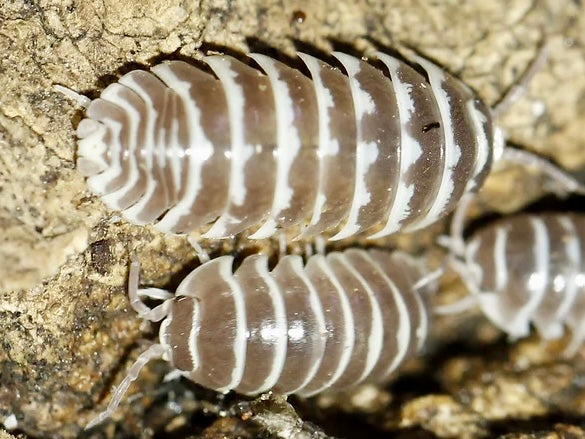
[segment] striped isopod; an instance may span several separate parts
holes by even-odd
[[[141,317],[153,321],[163,320],[160,329],[160,341],[141,354],[115,393],[107,409],[90,423],[90,427],[102,421],[114,411],[124,393],[148,360],[161,357],[169,361],[184,376],[204,386],[219,391],[234,390],[243,394],[256,394],[273,389],[278,393],[310,396],[326,389],[342,389],[366,381],[385,381],[403,361],[411,357],[422,347],[427,334],[428,314],[425,295],[433,291],[433,282],[415,283],[426,278],[420,262],[401,252],[390,253],[378,250],[351,249],[341,252],[311,256],[304,267],[300,256],[284,256],[272,271],[268,271],[267,256],[249,255],[232,274],[233,256],[223,256],[204,263],[188,275],[178,287],[174,296],[163,290],[154,289],[138,290],[138,263],[132,264],[129,285],[130,301]],[[150,309],[140,301],[140,295],[166,300],[156,308]]]
[[[252,238],[267,238],[280,229],[296,228],[303,237],[338,231],[331,239],[341,239],[366,231],[373,239],[399,231],[412,231],[427,226],[449,213],[464,194],[476,191],[488,174],[492,161],[503,153],[503,135],[494,125],[489,108],[462,83],[422,57],[412,55],[416,68],[388,54],[377,53],[377,66],[345,54],[333,52],[343,69],[336,69],[308,54],[298,53],[310,76],[261,54],[249,54],[264,73],[229,56],[208,56],[203,59],[214,74],[176,60],[153,66],[151,73],[136,70],[123,76],[87,105],[87,117],[78,125],[78,170],[88,177],[89,188],[130,222],[141,224],[155,222],[158,229],[181,234],[211,224],[204,238],[222,238],[247,230],[254,231]]]
[[[572,353],[585,339],[585,240],[585,216],[578,214],[523,214],[501,219],[477,231],[466,243],[463,251],[453,265],[460,274],[472,295],[467,300],[437,308],[437,312],[451,312],[460,307],[478,304],[486,316],[496,325],[514,338],[528,336],[531,322],[545,339],[554,339],[562,336],[564,323],[572,330],[572,341],[566,352]]]

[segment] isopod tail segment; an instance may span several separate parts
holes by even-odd
[[[387,252],[379,250],[348,249],[343,252],[312,255],[304,263],[299,255],[286,255],[269,271],[267,256],[259,254],[247,256],[234,272],[232,256],[222,256],[201,264],[182,281],[174,295],[156,288],[138,289],[139,264],[134,261],[130,267],[129,284],[130,303],[140,317],[153,322],[161,321],[159,341],[140,355],[114,394],[107,408],[87,426],[93,427],[111,415],[131,383],[149,360],[160,358],[169,361],[179,374],[205,387],[221,392],[232,390],[245,395],[256,395],[272,390],[278,393],[308,397],[325,390],[342,390],[365,381],[385,383],[404,361],[414,356],[423,348],[429,328],[429,296],[436,290],[434,274],[427,274],[425,261],[400,252]],[[160,305],[150,308],[141,302],[144,297],[162,300]]]

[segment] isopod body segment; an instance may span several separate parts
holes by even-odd
[[[528,336],[531,323],[545,339],[561,338],[566,324],[572,331],[572,341],[567,352],[574,351],[585,339],[585,238],[585,216],[581,214],[548,213],[544,214],[522,214],[500,220],[478,230],[466,243],[464,254],[455,266],[462,276],[474,299],[488,318],[513,338]]]
[[[161,320],[160,341],[142,354],[115,393],[109,407],[89,425],[99,423],[115,409],[123,394],[144,364],[152,358],[163,357],[184,376],[206,387],[219,391],[234,390],[239,393],[254,395],[273,389],[277,393],[310,396],[325,390],[339,390],[367,381],[383,382],[406,360],[416,354],[423,345],[428,331],[429,319],[426,295],[434,290],[432,282],[420,287],[414,285],[426,274],[421,262],[401,252],[390,253],[378,250],[349,249],[345,251],[310,257],[304,266],[301,256],[285,255],[270,272],[267,257],[262,255],[247,256],[233,273],[233,256],[223,256],[202,264],[184,279],[172,297],[165,292],[137,289],[138,267],[133,265],[130,278],[130,299],[140,316],[153,321]],[[155,309],[148,309],[138,297],[147,295],[167,299]]]
[[[412,231],[425,227],[448,214],[464,194],[474,191],[483,183],[493,160],[503,149],[502,137],[494,126],[489,109],[464,84],[425,59],[414,55],[412,65],[384,53],[377,53],[375,65],[340,52],[333,53],[341,68],[337,69],[307,54],[299,53],[307,74],[262,54],[248,55],[260,68],[254,68],[230,56],[207,56],[203,60],[211,72],[180,61],[164,62],[148,71],[131,71],[109,86],[87,106],[86,118],[78,125],[78,170],[88,177],[89,188],[126,219],[137,224],[155,223],[160,230],[181,234],[211,224],[203,237],[220,238],[250,230],[253,238],[267,238],[280,229],[296,228],[303,237],[336,231],[331,239],[341,239],[365,232],[374,239],[399,231]]]

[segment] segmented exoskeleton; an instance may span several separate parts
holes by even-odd
[[[300,256],[286,256],[269,272],[267,256],[249,255],[233,273],[233,256],[223,256],[204,263],[185,278],[174,295],[159,289],[138,290],[138,263],[131,266],[129,293],[131,302],[141,317],[153,321],[163,320],[160,329],[160,342],[142,353],[114,395],[108,409],[88,426],[92,426],[109,416],[142,367],[152,358],[165,358],[184,376],[206,387],[220,391],[234,390],[244,394],[257,394],[273,389],[278,393],[310,396],[326,389],[339,390],[367,381],[383,382],[407,359],[415,355],[424,344],[429,323],[426,295],[435,290],[432,282],[418,283],[426,274],[420,262],[401,252],[390,253],[378,250],[351,249],[341,252],[311,256],[305,266]],[[155,309],[149,309],[140,300],[141,295],[165,300]]]
[[[453,266],[461,275],[471,294],[468,298],[454,304],[437,308],[436,312],[445,313],[477,304],[490,320],[514,339],[527,336],[532,323],[544,339],[555,339],[563,336],[565,324],[572,330],[572,341],[567,350],[570,355],[585,339],[585,229],[585,215],[566,213],[550,213],[546,214],[523,214],[504,218],[480,229],[469,238],[458,255],[453,255]]]
[[[468,87],[426,59],[413,55],[414,67],[395,57],[378,52],[376,65],[339,52],[333,52],[343,69],[337,69],[307,54],[299,53],[310,76],[262,54],[249,54],[261,69],[254,68],[232,57],[216,55],[203,58],[214,74],[177,60],[156,65],[149,72],[133,70],[108,87],[87,106],[86,118],[79,125],[78,170],[88,177],[88,185],[110,208],[121,211],[124,218],[136,224],[155,223],[159,230],[182,233],[213,223],[203,237],[222,238],[250,229],[254,238],[266,238],[280,229],[295,227],[304,237],[337,230],[332,239],[342,239],[365,231],[374,239],[399,231],[413,231],[426,226],[449,214],[462,196],[479,188],[488,173],[493,159],[502,154],[504,138],[494,125],[488,108]]]

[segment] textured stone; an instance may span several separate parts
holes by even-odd
[[[173,289],[198,262],[186,239],[126,224],[88,192],[83,179],[75,170],[75,129],[84,112],[51,87],[59,83],[94,98],[122,73],[173,57],[201,57],[209,51],[230,50],[244,52],[270,46],[287,55],[294,55],[294,39],[327,52],[338,42],[367,53],[372,47],[370,39],[390,47],[410,47],[432,58],[471,85],[489,104],[495,103],[534,58],[543,39],[552,47],[550,60],[535,77],[526,95],[507,112],[501,122],[509,138],[518,145],[554,158],[572,171],[580,171],[585,161],[585,55],[585,15],[580,3],[567,0],[470,2],[399,0],[253,1],[105,0],[18,0],[0,3],[0,208],[0,416],[16,415],[18,430],[32,437],[78,437],[81,428],[110,400],[110,391],[125,375],[128,366],[155,336],[154,328],[137,320],[126,300],[126,275],[131,254],[142,262],[142,284]],[[477,312],[438,320],[427,354],[386,390],[306,401],[292,400],[294,406],[264,403],[264,418],[242,420],[230,415],[237,396],[220,396],[184,382],[160,385],[161,378],[168,369],[159,361],[145,369],[110,422],[99,428],[106,437],[149,437],[175,425],[175,437],[213,436],[251,436],[284,407],[289,418],[318,425],[308,433],[353,437],[395,434],[404,437],[436,435],[528,437],[530,430],[543,431],[541,437],[581,436],[571,424],[584,414],[582,355],[572,360],[559,360],[558,350],[541,345],[537,337],[512,347]],[[539,174],[512,167],[491,176],[477,205],[511,212],[543,193]],[[278,242],[253,243],[240,239],[217,243],[202,243],[214,256],[233,251],[240,256],[261,249],[277,256]],[[440,224],[414,237],[397,237],[388,241],[419,252],[444,230]],[[303,252],[303,243],[292,243],[288,251]],[[276,422],[269,433],[284,438]]]

